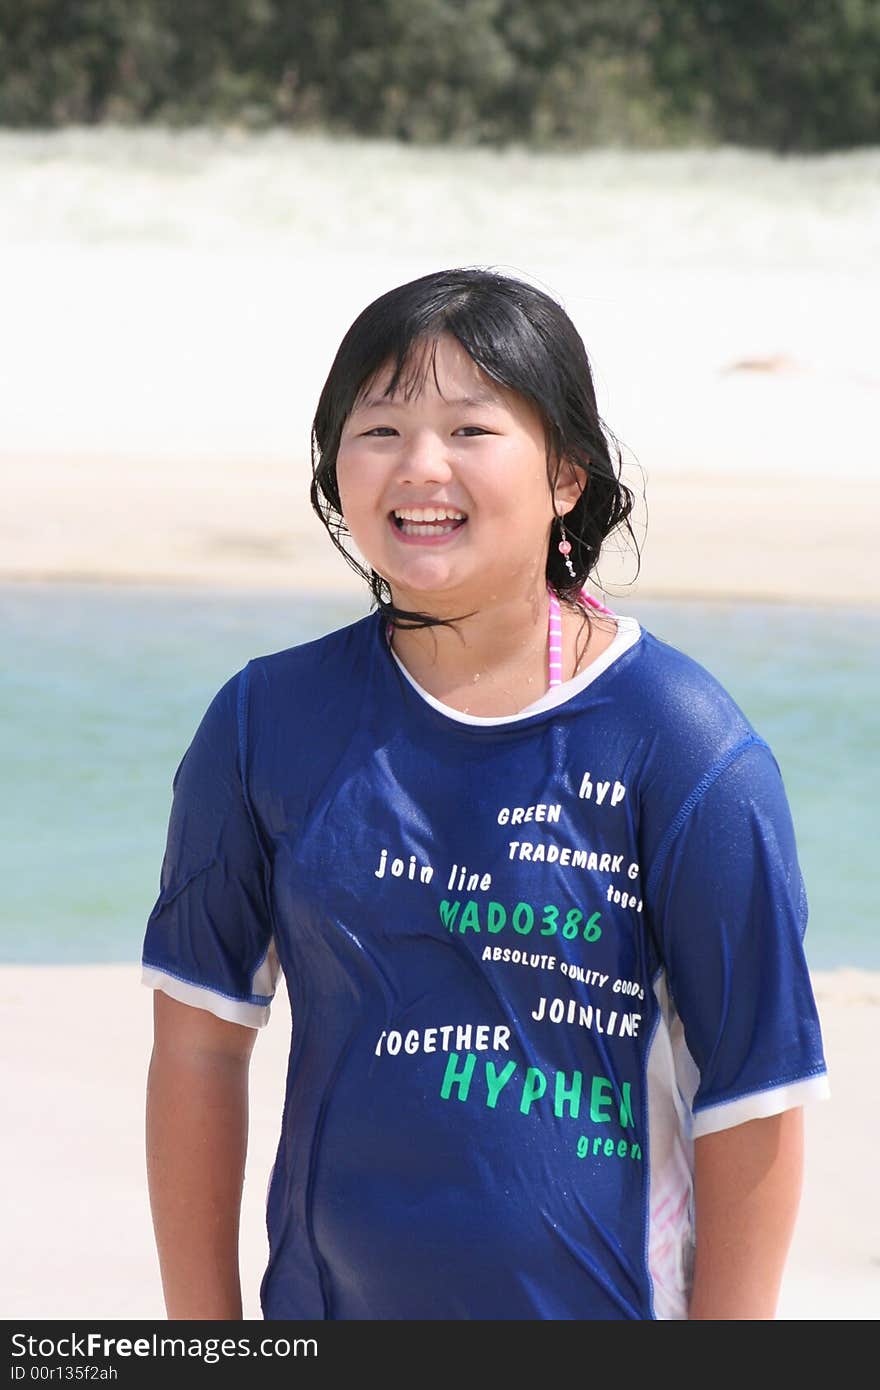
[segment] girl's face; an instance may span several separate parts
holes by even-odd
[[[516,590],[528,593],[543,585],[554,506],[548,482],[544,425],[537,411],[520,396],[488,378],[451,335],[442,335],[436,344],[435,373],[428,369],[420,392],[407,401],[400,390],[393,399],[382,396],[391,376],[391,366],[381,370],[343,428],[337,460],[337,479],[344,517],[355,544],[370,566],[388,581],[397,607],[415,607],[435,594],[443,607],[468,600],[471,606]],[[565,513],[577,500],[579,485],[573,469],[563,470],[556,494],[558,512]]]

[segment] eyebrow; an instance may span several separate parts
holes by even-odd
[[[496,396],[489,394],[476,394],[443,401],[447,407],[462,407],[497,406],[502,404]],[[357,410],[364,410],[397,406],[401,403],[388,396],[368,396],[358,405]]]

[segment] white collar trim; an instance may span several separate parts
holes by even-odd
[[[464,713],[441,702],[428,692],[412,677],[389,644],[389,651],[404,677],[425,702],[450,719],[468,725],[491,727],[515,722],[563,704],[586,688],[639,640],[642,630],[637,620],[629,616],[613,615],[617,626],[617,633],[607,649],[576,676],[547,691],[544,695],[515,714],[504,716],[477,716]]]

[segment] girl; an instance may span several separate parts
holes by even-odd
[[[265,1317],[301,1319],[772,1319],[800,1195],[803,1102],[827,1092],[821,1036],[803,949],[806,903],[786,797],[772,752],[719,684],[691,659],[590,599],[583,588],[611,531],[628,523],[632,500],[599,418],[585,346],[563,308],[530,284],[479,268],[427,275],[381,296],[354,321],[336,355],[314,416],[312,500],[334,540],[371,583],[375,612],[337,633],[248,663],[215,696],[178,770],[159,897],[145,933],[144,980],[155,989],[155,1042],[148,1089],[148,1174],[167,1308],[170,1318],[240,1318],[237,1232],[246,1145],[248,1056],[283,968],[294,1017],[286,1102],[267,1206],[270,1259],[260,1290]]]

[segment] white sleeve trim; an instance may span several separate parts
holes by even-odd
[[[270,1005],[259,1005],[246,1001],[236,1000],[207,988],[184,981],[155,968],[144,965],[142,969],[142,983],[149,988],[158,989],[179,1002],[203,1009],[226,1021],[256,1028],[264,1027],[270,1018]]]
[[[694,1138],[726,1129],[753,1119],[768,1117],[802,1105],[810,1101],[828,1098],[831,1092],[826,1072],[788,1084],[753,1093],[730,1102],[700,1110],[694,1115],[692,1132]]]

